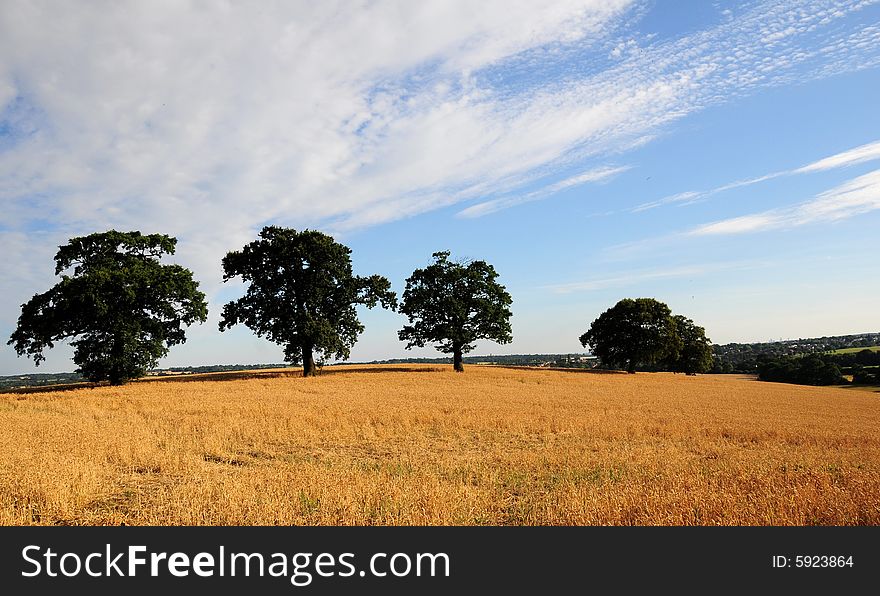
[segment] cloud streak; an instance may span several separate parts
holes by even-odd
[[[739,261],[741,262],[726,262],[690,265],[661,269],[642,270],[630,271],[625,274],[593,279],[585,281],[545,286],[546,289],[558,294],[566,294],[578,292],[595,291],[614,288],[631,286],[653,281],[686,278],[700,278],[711,274],[731,271],[753,269],[759,267],[767,267],[766,263]]]
[[[876,141],[819,160],[795,169],[775,172],[758,177],[733,182],[705,191],[687,191],[668,196],[658,200],[641,204],[630,211],[636,213],[671,204],[686,205],[701,201],[713,195],[729,190],[749,186],[780,177],[802,174],[819,172],[861,164],[880,159],[880,141]]]
[[[816,172],[823,171],[860,164],[875,160],[880,159],[880,141],[876,141],[817,161],[792,171],[795,174]]]
[[[458,217],[471,218],[481,217],[505,209],[529,202],[541,200],[559,191],[588,183],[607,181],[617,175],[630,169],[631,166],[607,166],[598,168],[570,177],[549,185],[541,189],[520,196],[499,198],[476,204],[458,212]]]
[[[763,212],[731,218],[701,225],[687,233],[692,236],[709,236],[742,234],[793,228],[805,225],[838,221],[880,209],[880,168],[822,193],[810,200],[790,207],[768,210]]]

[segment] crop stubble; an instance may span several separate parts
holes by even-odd
[[[142,381],[127,386],[0,396],[0,520],[1,524],[258,525],[272,524],[519,525],[814,525],[878,524],[880,517],[880,406],[877,394],[759,382],[730,376],[688,377],[663,373],[609,374],[469,366],[463,375],[435,366],[329,367],[318,378],[304,379],[283,371],[170,381]]]

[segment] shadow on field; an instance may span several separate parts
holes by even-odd
[[[275,378],[302,377],[302,371],[299,367],[282,370],[263,370],[229,371],[213,373],[197,373],[188,375],[147,377],[141,378],[139,382],[188,382],[226,380],[270,379]],[[439,365],[420,365],[416,366],[400,365],[351,365],[327,366],[319,370],[317,377],[332,375],[360,373],[423,373],[452,371],[451,363]],[[588,369],[507,365],[483,365],[465,364],[465,371],[483,368],[499,368],[529,371],[551,371],[573,373],[584,373],[606,375],[627,375],[627,371],[615,370]]]
[[[427,367],[389,366],[376,366],[352,367],[346,366],[346,368],[326,367],[318,376],[330,375],[334,374],[357,373],[424,373],[441,371],[445,368],[452,368],[451,364],[446,367],[436,366]]]
[[[595,374],[620,375],[625,375],[630,374],[622,370],[594,369],[580,368],[558,367],[518,366],[520,365],[482,365],[488,368],[502,368],[515,370],[536,371],[548,371],[574,373]],[[647,374],[645,373],[635,373],[638,374]]]
[[[228,371],[213,373],[200,373],[187,375],[144,377],[138,382],[194,382],[240,380],[287,378],[302,378],[302,370],[298,368],[292,368],[288,370],[240,371]],[[360,367],[348,365],[344,368],[326,367],[318,373],[317,377],[340,374],[363,373],[414,373],[434,372],[441,369],[437,368],[393,367],[378,367],[368,366]]]
[[[48,385],[8,388],[0,389],[0,395],[27,394],[32,394],[69,391],[80,389],[94,388],[100,386],[107,386],[106,384],[102,384],[87,382],[73,383],[53,385]]]
[[[289,369],[224,371],[175,375],[149,376],[132,381],[132,383],[152,382],[157,383],[178,383],[247,380],[260,379],[295,378],[302,378],[302,371],[299,367]],[[318,373],[318,377],[330,375],[358,373],[420,373],[435,372],[445,369],[443,367],[379,366],[367,366],[347,365],[343,367],[327,366]],[[35,394],[75,390],[109,386],[107,382],[98,383],[82,382],[76,383],[23,387],[0,389],[0,394]]]
[[[148,376],[132,381],[132,383],[179,383],[287,378],[302,378],[302,370],[298,368],[284,369],[225,371],[172,375]],[[360,373],[427,373],[453,370],[450,364],[434,366],[426,365],[417,366],[393,365],[389,366],[375,365],[359,365],[328,366],[319,371],[318,377],[332,375]],[[0,394],[35,394],[68,391],[110,386],[105,382],[98,383],[83,382],[74,383],[0,389]],[[571,373],[582,373],[612,375],[627,375],[625,371],[610,370],[504,365],[466,365],[466,370],[477,368],[501,368],[525,371],[551,371]]]

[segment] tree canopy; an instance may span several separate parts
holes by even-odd
[[[22,308],[17,327],[8,343],[13,345],[19,356],[28,355],[38,366],[45,358],[43,351],[59,341],[73,338],[74,361],[78,366],[77,372],[93,382],[109,380],[111,384],[120,384],[143,375],[168,353],[169,347],[186,341],[184,326],[205,321],[208,312],[205,298],[189,270],[177,265],[162,265],[159,261],[163,254],[174,254],[177,239],[161,234],[144,235],[137,231],[123,232],[111,231],[71,239],[55,254],[56,276],[72,268],[72,273],[61,275],[61,281],[46,292],[33,296]]]
[[[435,262],[425,268],[415,270],[407,280],[401,303],[400,312],[408,317],[409,321],[398,334],[400,340],[408,342],[406,348],[423,347],[428,343],[434,343],[440,352],[453,354],[454,371],[463,372],[462,354],[472,350],[477,339],[488,339],[502,344],[512,342],[512,331],[510,323],[512,299],[506,289],[496,281],[498,275],[493,266],[481,260],[462,263],[449,260],[450,251],[433,253]]]
[[[682,315],[674,315],[674,320],[677,334],[681,342],[680,349],[674,359],[669,364],[672,371],[693,375],[707,371],[713,366],[713,352],[709,340],[705,335],[705,329],[697,325],[690,319]]]
[[[808,354],[800,356],[788,356],[761,359],[758,366],[759,380],[765,381],[789,383],[808,385],[834,385],[843,384],[848,381],[843,377],[839,368],[835,363],[818,354]]]
[[[580,336],[579,340],[584,347],[590,346],[594,354],[599,357],[603,364],[625,368],[629,373],[634,373],[637,366],[653,364],[665,360],[676,360],[681,349],[681,341],[676,331],[676,324],[668,305],[651,298],[643,298],[631,299],[627,298],[621,300],[594,320],[588,331]]]
[[[302,363],[304,376],[316,375],[314,355],[328,356],[338,359],[348,359],[351,348],[364,328],[357,316],[356,305],[364,305],[372,309],[378,303],[387,308],[396,308],[396,298],[387,279],[378,275],[359,277],[353,274],[349,248],[335,241],[332,237],[317,231],[267,226],[262,229],[258,239],[246,245],[242,250],[229,252],[223,259],[224,281],[239,276],[249,284],[244,296],[223,306],[220,332],[242,322],[257,334],[283,346],[285,360],[293,364]]]

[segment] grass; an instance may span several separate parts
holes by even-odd
[[[0,524],[258,525],[271,524],[442,524],[835,525],[880,524],[880,403],[873,393],[758,382],[726,375],[691,377],[661,373],[635,375],[471,367],[462,376],[445,367],[425,366],[334,367],[318,378],[304,379],[285,371],[143,381],[126,386],[0,395]]]
[[[880,346],[873,346],[869,347],[859,347],[843,348],[835,350],[828,352],[830,354],[844,354],[857,353],[866,349],[875,352],[880,351]]]

